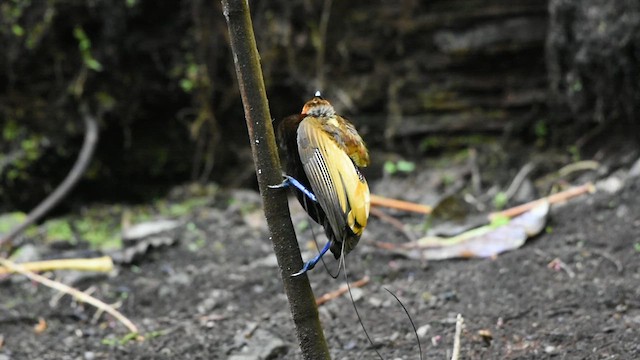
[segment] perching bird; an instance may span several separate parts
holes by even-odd
[[[322,98],[320,92],[316,92],[315,96],[304,105],[301,114],[292,115],[275,123],[279,145],[286,157],[284,183],[271,187],[276,188],[294,186],[299,201],[312,219],[323,226],[329,241],[315,258],[305,263],[304,267],[292,276],[300,275],[313,268],[329,248],[337,260],[341,257],[342,251],[346,255],[356,246],[365,227],[369,216],[370,196],[368,185],[359,168],[369,165],[369,154],[363,141],[353,125],[346,119],[336,114],[334,109],[328,101]]]

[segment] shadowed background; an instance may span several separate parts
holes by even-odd
[[[273,117],[282,117],[297,111],[316,89],[320,89],[339,111],[352,119],[372,149],[419,157],[448,148],[478,146],[498,141],[515,141],[530,147],[573,146],[578,153],[610,134],[638,136],[636,117],[640,109],[640,4],[634,1],[508,0],[476,1],[324,1],[251,2],[255,28]],[[84,102],[100,120],[100,143],[88,173],[61,210],[82,200],[139,201],[158,195],[176,183],[214,181],[230,186],[254,186],[255,179],[224,21],[218,1],[59,1],[37,2],[17,0],[0,3],[0,130],[0,210],[29,210],[62,180],[74,162],[82,141],[83,131],[79,108]]]

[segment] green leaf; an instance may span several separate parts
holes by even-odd
[[[502,215],[492,217],[490,226],[494,228],[495,228],[506,225],[510,222],[510,218],[508,216]]]
[[[398,161],[396,165],[398,171],[407,173],[412,172],[414,171],[416,167],[415,163],[409,161],[401,160],[399,161]]]
[[[500,192],[496,194],[493,200],[494,205],[496,209],[502,209],[507,204],[508,198],[507,200],[507,196],[504,192]]]
[[[540,120],[535,123],[534,130],[537,137],[540,138],[546,137],[548,133],[548,130],[546,122],[544,120]]]
[[[84,53],[87,50],[91,48],[91,42],[82,28],[83,27],[76,26],[73,31],[74,38],[75,37],[78,41],[78,45],[79,49]]]
[[[17,24],[13,24],[12,27],[12,31],[14,35],[18,37],[22,37],[24,34],[24,28]]]
[[[391,161],[386,161],[383,166],[384,172],[388,174],[395,174],[397,171],[397,167],[395,163]]]
[[[103,68],[100,62],[99,62],[93,58],[89,58],[84,61],[89,69],[99,72],[103,70]]]
[[[181,79],[180,84],[181,88],[187,93],[189,93],[193,90],[194,86],[194,84],[191,80],[184,78],[185,79]]]
[[[3,130],[3,138],[7,141],[11,141],[17,138],[20,129],[19,128],[17,124],[14,120],[8,120],[6,124],[4,125]]]

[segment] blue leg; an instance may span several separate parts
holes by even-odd
[[[313,269],[315,266],[320,260],[325,253],[330,249],[331,245],[331,241],[328,241],[327,243],[316,257],[306,262],[301,270],[291,275],[291,277],[296,277],[305,273],[309,270]]]
[[[288,175],[283,174],[284,179],[282,183],[275,185],[270,185],[267,187],[275,189],[284,188],[289,186],[293,186],[299,190],[308,198],[317,204],[317,200],[314,194],[296,179]]]

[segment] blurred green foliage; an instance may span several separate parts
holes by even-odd
[[[78,47],[80,51],[84,64],[90,69],[98,72],[103,70],[102,64],[93,57],[91,50],[91,41],[81,26],[76,26],[73,31],[74,36],[78,42]]]
[[[386,161],[383,166],[385,173],[392,175],[398,173],[410,173],[414,171],[416,167],[415,163],[410,161],[404,160],[400,160],[396,161]]]

